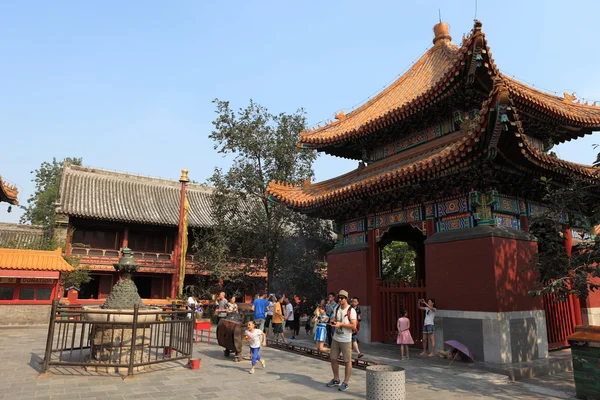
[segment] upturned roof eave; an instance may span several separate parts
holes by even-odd
[[[555,143],[560,143],[578,138],[590,133],[595,130],[600,130],[600,106],[577,103],[574,97],[565,93],[563,98],[546,93],[512,78],[508,77],[500,72],[491,58],[491,53],[480,24],[476,21],[475,26],[469,37],[464,41],[457,54],[464,52],[471,52],[476,42],[474,39],[478,36],[482,38],[483,47],[488,57],[488,73],[502,77],[513,96],[536,111],[537,117],[542,120],[550,120],[573,128],[572,132],[562,135]],[[306,131],[302,134],[297,147],[314,149],[329,154],[345,157],[344,152],[333,146],[350,142],[392,122],[396,122],[405,118],[408,114],[392,107],[387,113],[354,129],[345,131],[333,137],[327,137],[328,132],[342,121],[339,120],[311,131]],[[403,105],[402,109],[413,109],[417,108],[421,111],[427,108],[430,103],[423,103],[422,99],[427,93],[421,93],[415,100]],[[377,96],[351,113],[344,116],[345,120],[350,119],[370,106],[374,100],[386,92],[389,86]],[[465,83],[466,72],[457,83]],[[350,152],[352,158],[358,158],[356,152]],[[437,88],[435,84],[429,90]]]

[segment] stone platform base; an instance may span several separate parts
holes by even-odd
[[[500,365],[491,363],[481,363],[477,366],[484,370],[508,376],[511,380],[516,381],[532,378],[558,374],[562,372],[573,371],[572,357],[570,348],[562,350],[550,352],[549,358],[544,359],[540,359],[527,362]]]
[[[444,350],[444,342],[448,340],[455,340],[467,346],[472,353],[476,362],[499,364],[513,364],[548,358],[548,348],[545,315],[543,310],[515,312],[479,312],[444,310],[437,309],[435,323],[435,334],[436,350]]]

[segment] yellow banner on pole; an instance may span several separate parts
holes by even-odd
[[[179,271],[179,278],[178,293],[180,297],[183,292],[183,287],[186,269],[186,257],[188,245],[188,219],[189,205],[186,194],[184,198],[184,211],[182,232],[181,243],[180,260]]]

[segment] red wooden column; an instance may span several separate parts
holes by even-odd
[[[529,220],[527,216],[526,215],[522,215],[518,218],[520,218],[520,227],[522,231],[528,232],[529,230]]]
[[[123,231],[123,234],[121,247],[124,248],[128,248],[128,239],[129,231],[128,227],[125,227]]]

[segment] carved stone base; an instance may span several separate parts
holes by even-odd
[[[149,353],[142,350],[143,347],[147,349],[151,340],[149,327],[143,326],[137,328],[135,342],[136,342],[135,349],[132,349],[132,344],[133,328],[124,328],[119,325],[94,325],[92,328],[91,357],[97,361],[122,364],[128,364],[132,354],[136,363],[149,361]]]

